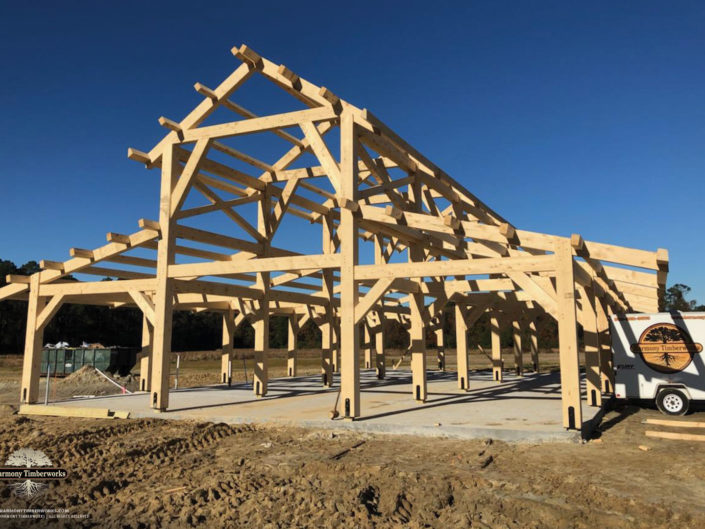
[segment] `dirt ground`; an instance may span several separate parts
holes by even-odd
[[[97,420],[15,416],[16,386],[0,409],[0,464],[17,448],[41,449],[54,463],[70,472],[67,480],[51,482],[45,490],[29,500],[17,497],[6,483],[0,483],[0,517],[5,509],[66,509],[72,519],[24,520],[0,519],[0,527],[89,527],[104,528],[221,527],[281,528],[295,527],[436,528],[560,529],[565,528],[701,528],[705,526],[705,461],[702,443],[646,438],[645,429],[675,429],[641,424],[645,417],[662,417],[658,412],[626,406],[608,413],[596,438],[585,444],[508,444],[490,439],[471,441],[348,433],[338,434],[291,428],[148,420]],[[684,419],[705,421],[704,413],[695,413]]]

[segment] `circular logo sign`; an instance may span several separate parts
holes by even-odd
[[[631,351],[639,355],[648,366],[655,371],[668,374],[684,370],[692,361],[694,354],[702,352],[703,348],[702,344],[694,343],[687,331],[672,323],[659,323],[651,326],[643,331],[637,343],[631,345]]]

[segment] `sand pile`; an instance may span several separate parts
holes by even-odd
[[[64,398],[79,395],[109,395],[122,393],[122,390],[107,380],[92,366],[85,366],[62,379],[56,378],[55,386],[58,397]],[[138,388],[138,381],[135,376],[130,374],[123,377],[117,376],[112,376],[108,373],[105,374],[129,391],[136,391]]]

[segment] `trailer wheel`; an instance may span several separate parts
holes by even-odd
[[[686,414],[689,407],[689,399],[682,391],[672,388],[668,388],[660,391],[656,398],[656,403],[658,410],[665,414],[677,416]]]

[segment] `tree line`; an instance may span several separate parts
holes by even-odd
[[[114,308],[103,306],[64,304],[44,330],[44,343],[68,342],[72,346],[80,346],[82,342],[102,344],[106,346],[139,347],[141,343],[142,313],[138,309],[126,307]],[[178,351],[214,350],[221,347],[222,319],[220,314],[207,312],[174,311],[173,319],[172,350]],[[27,306],[25,301],[7,300],[0,303],[0,354],[22,354],[24,347]],[[686,311],[705,310],[705,306],[688,299],[690,288],[682,284],[676,284],[665,292],[665,309]],[[404,349],[409,345],[408,332],[395,320],[387,320],[385,324],[385,348]],[[537,321],[539,348],[557,347],[557,325],[551,317],[543,316]],[[490,315],[486,314],[469,329],[469,345],[490,348]],[[0,260],[0,286],[5,286],[7,274],[30,275],[40,270],[38,263],[33,260],[19,266],[8,260]],[[286,348],[288,336],[287,318],[274,316],[270,321],[270,348]],[[321,344],[321,332],[315,324],[310,321],[300,331],[298,337],[299,348],[319,348]],[[235,333],[234,344],[236,348],[252,348],[254,344],[254,331],[249,322],[244,322]],[[450,304],[446,309],[444,323],[445,347],[452,348],[456,347],[454,309]],[[512,331],[506,324],[500,333],[503,347],[512,346]],[[431,330],[427,330],[427,343],[435,344],[435,335]],[[68,275],[65,280],[73,280]]]

